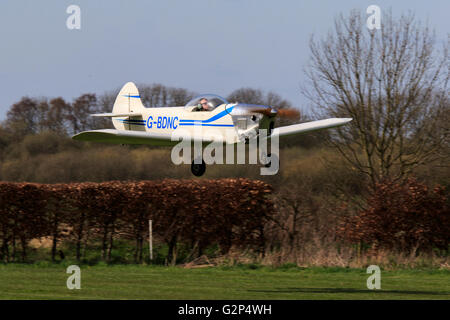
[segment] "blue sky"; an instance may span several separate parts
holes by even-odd
[[[346,14],[354,8],[364,11],[370,4],[375,4],[386,10],[391,8],[395,16],[410,10],[421,20],[428,20],[440,39],[446,39],[450,26],[448,15],[450,4],[448,0],[426,1],[321,1],[211,0],[154,0],[150,1],[118,0],[101,1],[85,0],[44,0],[40,1],[2,0],[0,4],[0,120],[4,119],[9,106],[25,95],[36,97],[42,96],[51,97],[61,96],[69,100],[83,93],[99,93],[120,87],[129,80],[139,83],[161,83],[168,86],[182,87],[200,93],[214,93],[225,96],[235,89],[242,87],[252,87],[276,92],[299,107],[306,107],[307,102],[300,92],[299,87],[304,80],[303,69],[309,56],[308,41],[311,34],[323,37],[332,27],[334,17],[340,13]],[[70,30],[66,28],[67,8],[71,3],[81,7],[81,30]]]

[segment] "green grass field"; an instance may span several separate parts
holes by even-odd
[[[366,286],[367,275],[364,269],[322,268],[301,269],[297,268],[279,268],[275,269],[264,267],[252,268],[247,266],[192,269],[185,269],[176,267],[122,265],[113,265],[81,266],[81,290],[69,290],[66,286],[67,275],[65,265],[29,265],[12,264],[8,265],[0,265],[0,299],[450,299],[450,270],[413,270],[381,271],[381,290],[368,290]]]

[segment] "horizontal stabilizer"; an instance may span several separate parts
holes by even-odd
[[[91,116],[98,117],[135,117],[142,116],[142,113],[137,113],[134,112],[130,113],[107,113],[95,114],[91,114]]]

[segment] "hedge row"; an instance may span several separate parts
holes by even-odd
[[[132,239],[136,241],[135,256],[136,262],[142,262],[142,246],[148,235],[148,219],[152,220],[154,236],[169,245],[168,261],[172,261],[176,252],[177,243],[185,243],[196,249],[200,255],[204,248],[213,244],[218,245],[222,252],[227,252],[231,246],[250,246],[256,248],[264,248],[263,227],[269,215],[273,214],[273,205],[268,196],[272,191],[271,187],[264,182],[245,179],[222,179],[220,180],[171,180],[128,182],[114,181],[102,183],[40,184],[24,183],[0,183],[0,221],[1,257],[5,262],[15,260],[20,248],[22,260],[26,260],[28,243],[31,239],[49,237],[52,241],[52,257],[54,261],[58,246],[62,239],[73,241],[76,247],[76,260],[82,259],[82,248],[88,243],[101,243],[102,260],[110,261],[115,239]]]
[[[377,184],[375,190],[367,202],[367,209],[360,211],[356,215],[345,218],[338,232],[341,238],[352,243],[364,243],[372,245],[372,250],[383,249],[411,252],[412,250],[429,251],[435,248],[448,251],[450,244],[450,209],[446,191],[444,187],[438,186],[431,188],[412,178],[403,183],[388,181]]]

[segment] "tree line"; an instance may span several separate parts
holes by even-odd
[[[31,134],[36,134],[48,131],[56,132],[62,135],[72,135],[81,131],[103,128],[108,128],[112,126],[110,119],[91,118],[90,114],[111,112],[115,99],[120,89],[116,89],[99,95],[92,93],[85,93],[76,98],[71,102],[60,97],[52,98],[40,97],[42,98],[22,97],[20,101],[13,104],[7,112],[6,119],[1,125],[2,133],[13,138],[17,142],[25,136]],[[142,84],[138,86],[143,105],[150,108],[155,107],[164,107],[183,106],[197,94],[186,89],[170,87],[159,84]],[[265,93],[258,89],[248,88],[242,88],[234,91],[226,97],[231,102],[240,102],[271,105],[280,108],[292,107],[291,103],[272,92]]]

